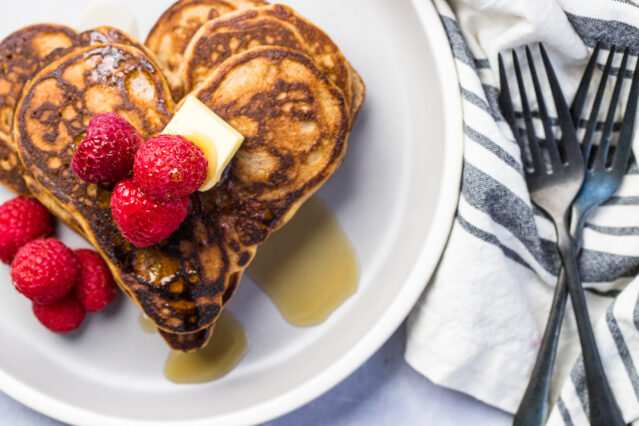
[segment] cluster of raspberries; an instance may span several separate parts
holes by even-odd
[[[73,251],[58,240],[51,238],[52,230],[52,218],[48,210],[34,199],[18,197],[0,205],[0,261],[11,265],[11,276],[15,288],[31,301],[34,314],[45,327],[56,333],[66,333],[79,328],[85,317],[86,311],[96,312],[105,308],[116,297],[116,287],[107,265],[97,253],[91,250],[81,249]]]
[[[111,207],[114,220],[123,236],[134,245],[140,247],[149,247],[165,239],[177,230],[188,214],[189,196],[200,188],[206,179],[208,162],[201,148],[179,135],[162,135],[154,137],[144,142],[136,128],[124,118],[114,113],[95,114],[89,123],[85,138],[77,148],[71,165],[78,177],[86,182],[114,188],[111,199]]]

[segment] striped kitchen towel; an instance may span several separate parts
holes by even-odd
[[[525,389],[545,325],[560,264],[554,228],[544,214],[531,205],[523,173],[519,149],[497,106],[498,91],[497,52],[540,41],[547,47],[567,98],[572,99],[592,48],[598,39],[605,46],[631,47],[632,68],[639,52],[639,5],[627,0],[434,0],[452,47],[460,84],[464,124],[464,164],[460,201],[450,239],[435,277],[409,318],[409,335],[405,357],[412,366],[439,385],[453,388],[513,414]],[[619,193],[590,216],[584,235],[584,248],[580,260],[581,276],[588,289],[588,302],[606,371],[626,422],[639,422],[639,279],[634,279],[639,273],[639,170],[633,158]],[[553,393],[554,407],[548,424],[587,425],[588,408],[583,369],[574,318],[569,304],[556,363]],[[598,61],[604,62],[608,52],[603,48]],[[639,154],[639,138],[635,138],[634,153]]]

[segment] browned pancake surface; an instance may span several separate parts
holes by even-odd
[[[53,209],[66,221],[80,228],[106,257],[114,270],[117,280],[159,327],[172,332],[196,331],[211,323],[219,312],[224,290],[224,256],[201,218],[201,203],[194,197],[191,213],[179,231],[161,245],[147,249],[137,249],[123,240],[113,221],[110,209],[110,190],[79,181],[69,166],[75,147],[82,139],[89,119],[96,112],[113,111],[125,117],[137,127],[145,138],[160,132],[171,118],[173,106],[165,80],[139,49],[118,45],[104,45],[75,50],[41,71],[28,86],[18,109],[14,129],[21,156],[36,184],[42,188],[35,195]]]
[[[185,82],[187,91],[197,87],[203,81],[225,60],[231,56],[257,46],[279,46],[301,51],[312,57],[319,69],[334,83],[341,89],[350,107],[352,94],[351,81],[351,69],[340,50],[327,34],[288,7],[280,5],[273,5],[264,7],[239,11],[211,21],[202,26],[194,36],[186,50],[184,65],[182,69],[182,78]]]
[[[21,195],[29,195],[28,191],[22,177],[21,165],[17,157],[11,135],[11,130],[14,108],[24,85],[51,55],[52,52],[69,47],[75,44],[75,32],[68,27],[51,24],[40,24],[23,28],[11,34],[0,43],[0,182],[13,191]]]
[[[246,139],[220,183],[213,189],[199,196],[206,212],[214,212],[212,225],[222,237],[229,259],[228,280],[222,301],[222,308],[228,303],[237,289],[243,272],[252,260],[258,247],[272,232],[285,224],[303,203],[331,176],[341,163],[346,152],[349,123],[349,114],[342,92],[319,71],[309,57],[290,49],[270,47],[258,47],[232,57],[223,63],[193,94],[245,135]],[[178,338],[180,346],[197,349],[209,337],[212,327],[196,333],[185,335],[163,336],[170,342]]]
[[[131,45],[143,50],[147,49],[125,33],[115,28],[106,26],[83,32],[72,39],[73,32],[67,28],[51,25],[39,25],[21,30],[7,38],[1,45],[4,49],[29,55],[30,67],[21,66],[20,78],[16,78],[17,74],[6,74],[4,82],[0,76],[0,87],[7,87],[5,98],[5,114],[11,109],[11,119],[7,120],[11,123],[13,116],[13,102],[14,94],[20,93],[27,80],[31,78],[38,68],[63,56],[77,45],[84,46],[112,43]],[[24,195],[31,195],[23,178],[22,165],[19,159],[10,135],[4,135],[6,132],[0,130],[0,182],[17,194]],[[9,69],[14,61],[22,61],[19,55],[11,54],[11,60],[7,60],[6,57],[0,58],[0,62]],[[30,54],[34,49],[28,46],[37,44],[39,56],[46,55],[38,61],[37,68],[33,60],[37,57]],[[58,46],[53,52],[47,53],[51,48]],[[32,71],[27,78],[27,72]]]
[[[164,73],[154,53],[147,47],[136,40],[128,34],[116,28],[109,26],[101,26],[94,29],[88,30],[78,35],[78,44],[82,46],[93,46],[103,44],[119,44],[132,46],[144,52],[148,61],[152,63],[154,67],[160,70]]]
[[[364,82],[362,78],[358,72],[349,64],[349,66],[351,69],[351,86],[352,96],[351,113],[352,122],[353,124],[360,110],[364,103],[366,95],[366,87]]]
[[[202,24],[210,20],[239,9],[264,5],[268,4],[261,0],[180,0],[174,4],[160,17],[148,36],[145,43],[155,54],[164,68],[176,100],[181,99],[185,93],[182,81],[178,72],[182,63],[184,51],[193,36]]]
[[[23,28],[13,33],[0,43],[0,131],[5,135],[10,135],[14,108],[24,84],[29,80],[41,65],[43,60],[56,49],[69,47],[75,44],[75,32],[68,27],[50,24],[41,24]]]
[[[149,317],[163,330],[162,335],[175,350],[190,350],[205,344],[211,332],[203,324],[210,325],[220,312],[225,288],[225,256],[217,243],[217,239],[202,221],[201,203],[194,197],[190,216],[170,239],[155,247],[141,250],[124,241],[113,221],[109,205],[110,190],[81,182],[69,167],[75,146],[83,137],[89,117],[98,112],[114,111],[130,120],[147,138],[163,129],[171,117],[173,106],[165,80],[144,54],[136,48],[119,45],[104,45],[74,50],[41,71],[28,86],[18,108],[14,130],[22,158],[30,172],[26,178],[36,197],[66,222],[83,233],[106,258],[116,279],[125,292],[135,300]],[[179,336],[174,333],[191,332],[203,328],[201,332]]]
[[[268,45],[280,46],[302,51],[305,49],[304,42],[296,29],[277,19],[266,16],[264,8],[259,8],[240,11],[211,21],[203,25],[193,37],[185,53],[185,59],[183,71],[186,90],[190,91],[203,83],[220,64],[231,56],[257,46]]]
[[[341,163],[345,153],[350,119],[342,92],[320,72],[309,57],[290,49],[271,47],[258,47],[235,56],[223,63],[193,94],[242,133],[246,140],[234,158],[222,181],[212,190],[201,195],[206,210],[216,212],[217,227],[221,230],[230,255],[231,278],[239,282],[240,275],[253,258],[257,245],[264,241],[272,231],[282,225],[299,207],[335,170]]]
[[[116,28],[108,26],[102,26],[82,32],[77,36],[79,45],[84,46],[91,46],[103,44],[120,44],[133,46],[147,53],[145,47],[128,34]]]
[[[28,188],[22,176],[22,165],[19,160],[17,152],[14,150],[12,142],[10,142],[8,138],[0,135],[0,182],[16,194],[21,195],[29,195],[30,193]]]
[[[262,225],[270,225],[279,220],[297,198],[328,177],[345,150],[347,130],[343,126],[344,97],[340,90],[328,82],[309,57],[290,49],[271,47],[258,47],[236,56],[227,61],[193,94],[245,136],[245,141],[233,160],[225,177],[215,189],[206,193],[207,198],[220,198],[217,208],[219,213],[232,206],[234,210],[228,214],[238,223],[247,222],[236,228],[243,244],[250,245],[262,242],[268,233],[268,227],[262,232]],[[236,203],[223,200],[215,194],[225,192],[234,199]]]
[[[189,215],[177,232],[156,247],[138,249],[123,240],[110,214],[110,190],[81,182],[69,167],[75,147],[83,137],[90,116],[98,112],[114,111],[128,118],[146,138],[161,131],[171,117],[172,109],[168,88],[159,72],[138,48],[119,45],[103,45],[77,49],[41,70],[27,87],[17,110],[14,133],[22,159],[30,171],[27,176],[36,196],[64,220],[84,233],[108,260],[118,282],[162,331],[163,336],[175,349],[192,350],[206,343],[216,319],[237,288],[242,272],[253,258],[257,245],[286,220],[338,167],[346,150],[349,118],[343,93],[319,71],[310,58],[298,52],[281,48],[257,48],[230,58],[204,83],[196,95],[247,137],[219,185],[209,192],[193,194]]]

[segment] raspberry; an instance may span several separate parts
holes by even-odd
[[[182,136],[170,135],[160,135],[145,142],[136,153],[133,168],[133,177],[134,181],[144,193],[155,200],[162,201],[186,197],[198,190],[207,178],[208,162],[201,148],[197,146]]]
[[[31,300],[39,304],[50,304],[67,295],[76,283],[78,271],[77,262],[71,250],[58,240],[51,238],[31,241],[19,249],[11,265],[11,277],[17,290]]]
[[[51,216],[48,210],[36,200],[22,197],[17,197],[0,205],[0,261],[10,264],[19,248],[28,242],[38,238],[45,238],[50,236],[52,232]]]
[[[86,133],[86,137],[81,143],[74,154],[71,165],[78,177],[87,182],[108,186],[112,186],[129,176],[133,166],[135,153],[143,141],[136,128],[125,119],[114,113],[95,114],[90,121]]]
[[[139,247],[148,247],[156,244],[169,236],[178,229],[188,213],[189,199],[185,198],[176,199],[163,202],[157,202],[146,195],[129,179],[117,184],[112,194],[111,205],[113,217],[123,236],[133,244]]]
[[[32,308],[34,313],[37,318],[45,327],[54,332],[59,333],[68,333],[80,327],[85,317],[86,313],[84,308],[74,294],[69,294],[63,298],[49,305],[41,305],[34,302]]]
[[[74,290],[77,297],[86,310],[90,312],[96,312],[105,308],[108,304],[112,302],[116,295],[116,286],[107,265],[97,252],[85,249],[74,250],[74,253],[79,266],[77,283]]]

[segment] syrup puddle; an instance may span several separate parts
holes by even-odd
[[[248,349],[248,339],[242,325],[227,311],[223,311],[216,325],[209,343],[203,348],[196,352],[186,353],[171,351],[165,365],[165,376],[172,382],[180,384],[187,384],[204,383],[218,379],[229,373],[237,364],[246,353]]]
[[[289,223],[270,237],[258,250],[257,256],[247,270],[247,274],[253,279],[272,300],[280,311],[285,320],[295,326],[304,327],[314,326],[323,322],[357,290],[359,275],[358,261],[352,245],[330,208],[317,196],[307,201]]]
[[[142,314],[140,314],[139,321],[139,323],[143,331],[150,334],[158,332],[157,331],[157,329],[155,325],[146,315]]]

